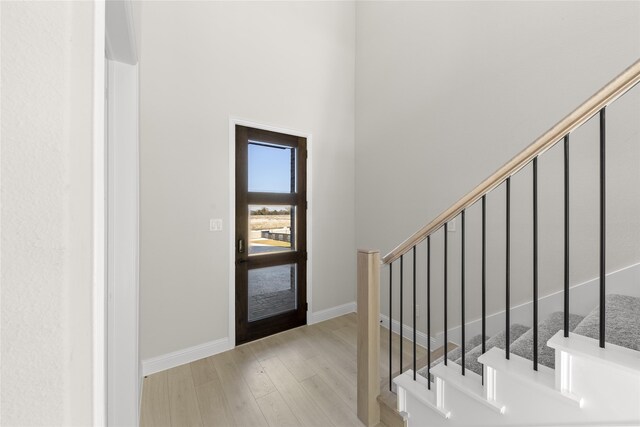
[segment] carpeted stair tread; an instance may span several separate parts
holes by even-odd
[[[474,348],[481,344],[482,340],[482,334],[479,334],[466,341],[465,345],[465,349],[469,350]],[[448,359],[454,361],[460,358],[462,353],[462,348],[461,346],[448,353]]]
[[[610,294],[606,296],[606,342],[635,350],[640,352],[640,298],[626,295]],[[564,316],[563,312],[554,312],[543,322],[539,324],[538,333],[538,363],[553,369],[555,365],[555,351],[546,345],[549,339],[563,328]],[[532,360],[533,330],[525,325],[513,324],[510,329],[511,353]],[[595,307],[586,317],[570,313],[569,320],[570,331],[576,334],[585,336],[595,339],[599,339],[599,307]],[[483,366],[477,360],[482,354],[482,340],[481,335],[476,335],[467,341],[465,348],[472,349],[466,352],[465,361],[466,369],[481,375]],[[503,331],[486,341],[486,350],[496,347],[505,349],[505,335]],[[448,358],[460,366],[461,362],[461,346],[448,353]],[[441,357],[431,363],[432,367],[442,362],[443,358]],[[426,378],[426,367],[417,372]]]
[[[481,344],[482,339],[482,335],[478,334],[467,341],[465,347],[467,349],[471,349]],[[447,353],[448,360],[455,360],[461,358],[462,347],[457,347],[453,350]],[[431,362],[431,367],[435,366],[440,363],[444,360],[444,356],[440,356],[440,357],[436,359]]]
[[[555,350],[546,345],[548,340],[559,331],[563,329],[564,321],[564,312],[554,312],[544,321],[539,324],[538,331],[538,363],[548,367],[554,369],[555,365]],[[533,361],[533,330],[531,329],[515,340],[510,348],[512,353]],[[569,314],[569,330],[573,331],[584,317],[576,314]]]
[[[608,294],[605,300],[606,325],[605,336],[606,342],[635,350],[640,351],[640,298],[626,295],[612,294]],[[573,332],[576,334],[586,336],[595,339],[599,339],[599,307],[596,307],[579,323]]]
[[[470,370],[480,375],[482,374],[482,364],[478,362],[478,358],[482,355],[482,346],[478,345],[466,353],[465,360],[465,365],[466,369]],[[494,347],[504,349],[506,340],[505,331],[500,332],[486,341],[486,351],[487,351]],[[529,327],[519,324],[512,324],[510,328],[510,335],[509,339],[511,344],[530,329]],[[454,363],[462,364],[462,360],[460,356]]]

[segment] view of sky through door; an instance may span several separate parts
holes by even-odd
[[[290,193],[295,192],[296,148],[257,141],[249,141],[248,148],[248,192],[277,193]],[[249,255],[295,250],[295,207],[288,205],[249,205]]]
[[[294,178],[295,164],[295,148],[253,141],[250,141],[248,147],[248,169],[249,173],[248,192],[259,192],[286,193],[295,192],[295,182]],[[292,180],[294,185],[292,190]]]

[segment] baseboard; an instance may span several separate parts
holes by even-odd
[[[174,352],[148,359],[142,361],[142,368],[143,376],[145,376],[198,360],[204,358],[229,350],[233,348],[233,344],[229,342],[228,337],[216,340]]]
[[[355,312],[357,311],[357,307],[355,302],[351,302],[349,303],[327,309],[315,312],[310,313],[308,317],[307,322],[309,325],[324,321],[336,317]]]
[[[143,377],[204,358],[232,349],[235,346],[230,342],[228,337],[220,339],[167,354],[148,359],[142,361],[142,373]],[[356,302],[349,303],[316,312],[310,313],[308,319],[308,324],[312,324],[328,320],[332,318],[351,313],[356,312]]]
[[[139,383],[139,394],[138,398],[139,402],[138,403],[138,424],[136,425],[140,425],[140,424],[142,409],[142,401],[144,382],[144,376],[140,376]]]
[[[427,348],[427,335],[420,331],[416,331],[416,343],[421,346]],[[405,338],[412,342],[413,342],[413,327],[405,324],[403,327],[403,338]],[[384,328],[389,329],[389,320],[388,316],[380,314],[380,323]],[[392,331],[397,334],[401,333],[400,332],[400,324],[398,320],[393,320],[392,325]],[[436,338],[431,337],[431,346],[432,350],[442,345],[442,344],[438,342]]]
[[[607,274],[607,294],[616,293],[640,297],[640,288],[636,285],[640,279],[640,262]],[[595,278],[571,287],[571,313],[583,315],[587,314],[594,308],[594,304],[597,300],[597,294],[599,287],[599,279]],[[563,310],[563,290],[539,298],[539,317],[542,321],[553,312]],[[532,311],[532,302],[530,301],[512,307],[510,313],[511,323],[519,323],[527,326],[531,326],[529,315]],[[492,336],[504,329],[504,310],[486,316],[486,330],[488,336]],[[481,333],[481,318],[466,323],[465,333],[468,338]],[[459,325],[448,329],[448,341],[459,345],[461,334],[461,329]],[[440,332],[431,337],[432,350],[444,344],[444,333]],[[411,342],[413,339],[413,327],[405,323],[403,327],[403,336]],[[427,336],[424,332],[416,331],[416,343],[426,348]],[[380,313],[380,321],[382,326],[388,329],[389,325],[389,317]],[[392,332],[399,334],[400,328],[399,320],[392,320]]]
[[[640,279],[640,262],[606,274],[606,294],[620,294],[640,297],[640,287],[636,286]],[[570,287],[570,312],[584,316],[593,310],[598,301],[599,283],[599,278],[595,278]],[[561,290],[539,298],[538,319],[543,320],[552,313],[558,311],[563,311],[564,290]],[[512,307],[510,311],[511,324],[518,323],[531,327],[532,302],[530,301]],[[486,329],[488,337],[504,330],[505,310],[486,316]],[[481,333],[481,317],[466,323],[465,332],[467,337],[472,337]],[[448,341],[459,344],[462,330],[459,326],[448,329]],[[443,342],[444,333],[440,332],[434,336],[439,343]]]

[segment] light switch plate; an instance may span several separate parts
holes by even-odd
[[[223,227],[222,223],[222,219],[210,219],[210,231],[222,231]]]

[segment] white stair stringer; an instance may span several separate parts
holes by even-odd
[[[561,393],[580,401],[585,412],[608,413],[615,416],[615,420],[640,426],[640,352],[606,342],[606,348],[600,348],[598,340],[571,333],[568,339],[564,337],[561,330],[548,341],[547,345],[555,349],[556,367],[555,388]]]
[[[460,366],[449,360],[447,367],[442,363],[430,369],[434,379],[431,390],[427,390],[427,380],[419,375],[414,382],[412,370],[393,379],[398,391],[398,410],[406,413],[409,427],[427,426],[506,426],[615,425],[640,426],[640,352],[609,344],[601,350],[594,339],[573,335],[565,339],[560,331],[547,344],[556,349],[556,371],[539,364],[538,371],[532,370],[532,361],[513,355],[506,361],[504,351],[494,347],[479,358],[484,365],[485,385],[477,374],[467,371],[464,377],[460,374]]]

